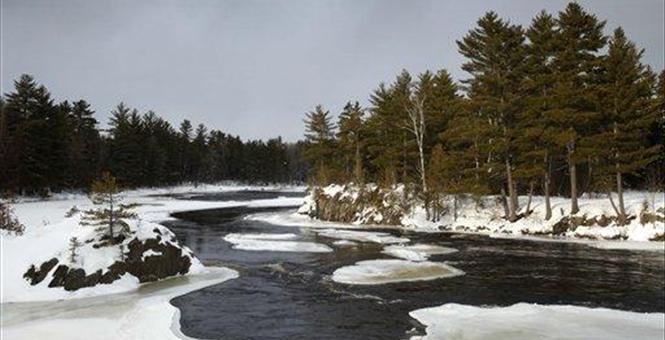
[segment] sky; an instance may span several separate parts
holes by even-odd
[[[87,0],[0,0],[0,84],[2,93],[11,92],[14,80],[22,73],[30,74],[47,87],[57,100],[88,100],[104,128],[111,110],[121,101],[142,111],[153,110],[176,126],[184,119],[248,139],[282,136],[287,142],[303,138],[304,114],[320,103],[336,116],[347,101],[359,101],[365,105],[371,92],[382,82],[390,83],[403,68],[414,74],[429,70],[447,69],[457,81],[467,76],[460,68],[463,61],[454,42],[474,27],[476,20],[490,9],[514,23],[525,25],[542,9],[555,13],[563,9],[568,1],[546,0],[447,0],[392,1],[388,0],[183,0],[179,1]],[[599,0],[578,2],[607,22],[606,34],[621,24],[630,39],[646,50],[642,61],[657,70],[663,69],[665,54],[665,0]]]

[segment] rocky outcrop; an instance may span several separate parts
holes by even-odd
[[[169,277],[188,273],[192,264],[193,256],[189,250],[179,244],[172,233],[166,229],[161,230],[156,227],[151,238],[127,237],[122,244],[126,250],[123,255],[123,259],[117,261],[105,268],[88,273],[82,268],[65,260],[54,258],[42,263],[38,266],[33,265],[22,275],[32,285],[36,285],[46,280],[50,288],[61,287],[68,291],[74,291],[82,288],[95,286],[101,284],[111,284],[125,275],[131,275],[137,278],[140,283],[155,281]],[[94,249],[101,249],[105,247],[118,247],[101,241],[96,243],[92,242],[90,247]]]
[[[399,188],[388,190],[372,186],[359,187],[349,185],[345,186],[331,186],[324,188],[314,188],[308,197],[309,201],[305,206],[301,208],[300,212],[321,220],[351,223],[374,224],[399,225],[403,216],[407,214],[411,205],[407,203],[409,197],[405,197],[403,189]]]

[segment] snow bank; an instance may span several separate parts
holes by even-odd
[[[410,241],[409,239],[401,237],[396,237],[384,232],[375,232],[363,231],[349,230],[327,229],[322,230],[314,230],[318,235],[334,239],[349,240],[361,242],[384,244],[404,243]]]
[[[67,213],[74,205],[80,210],[87,210],[95,207],[85,194],[57,194],[47,199],[20,198],[11,205],[19,221],[27,227],[22,237],[0,233],[0,297],[2,302],[13,301],[27,301],[78,298],[123,292],[136,289],[139,285],[138,281],[129,274],[112,283],[70,292],[61,289],[47,288],[48,280],[44,280],[43,285],[31,286],[22,276],[32,264],[36,265],[55,257],[62,263],[68,261],[67,251],[70,238],[75,237],[81,241],[85,241],[92,231],[92,227],[80,227],[78,213],[66,218]],[[239,202],[233,201],[222,202],[191,200],[179,200],[167,195],[196,192],[197,193],[245,190],[282,190],[286,191],[303,190],[297,187],[248,187],[209,185],[194,186],[187,185],[177,187],[157,189],[141,189],[124,192],[121,195],[126,203],[134,203],[138,205],[134,210],[139,218],[130,223],[139,237],[143,239],[154,236],[155,229],[166,235],[164,239],[170,239],[172,232],[157,223],[170,219],[171,212],[239,206],[294,206],[302,203],[302,198],[282,198]],[[80,250],[80,255],[77,264],[89,273],[90,270],[101,269],[113,263],[120,254],[118,247],[105,247],[92,251],[90,245],[83,245]],[[203,268],[196,259],[192,258],[191,273]],[[145,254],[145,260],[150,259],[150,254]]]
[[[105,296],[76,300],[61,301],[57,304],[31,306],[37,312],[30,316],[30,309],[20,304],[3,305],[2,324],[2,338],[13,339],[177,339],[189,339],[180,332],[179,310],[169,303],[172,298],[237,277],[239,273],[226,268],[207,267],[200,273],[149,284],[141,292]]]
[[[223,239],[228,242],[233,244],[233,249],[256,251],[272,251],[295,252],[313,252],[317,253],[324,252],[332,252],[332,249],[326,245],[312,242],[296,241],[287,241],[298,237],[297,235],[289,233],[283,234],[245,234],[231,233],[226,235]]]
[[[454,304],[445,304],[441,306],[411,311],[410,316],[427,326],[426,335],[421,339],[463,339],[467,340],[480,339],[510,340],[529,339],[577,339],[594,340],[647,339],[661,340],[665,331],[665,315],[661,313],[646,314],[599,308],[591,308],[572,306],[548,306],[521,303],[506,307],[487,308]]]
[[[479,202],[469,199],[458,199],[457,220],[452,216],[453,202],[452,197],[445,198],[443,203],[448,211],[438,222],[429,221],[424,207],[413,197],[405,194],[403,185],[389,190],[379,189],[372,185],[364,189],[354,186],[333,185],[319,189],[312,189],[298,212],[302,215],[324,220],[360,224],[391,223],[420,231],[445,231],[511,235],[533,235],[577,239],[647,241],[665,239],[665,193],[625,192],[624,199],[629,221],[624,225],[617,225],[609,199],[605,197],[579,197],[580,212],[570,215],[570,199],[561,197],[551,197],[552,217],[548,220],[544,220],[545,212],[544,196],[533,196],[531,206],[531,214],[525,211],[528,197],[523,196],[519,197],[521,218],[512,223],[503,218],[503,209],[495,197],[484,197]],[[386,214],[390,214],[392,218],[386,219]]]
[[[340,283],[360,285],[369,285],[411,281],[423,281],[456,276],[465,274],[464,272],[458,269],[443,263],[425,261],[421,262],[416,262],[403,260],[390,259],[386,260],[371,260],[361,261],[351,266],[342,267],[334,271],[332,276],[332,280]]]
[[[412,245],[392,245],[384,248],[383,253],[392,256],[412,261],[425,261],[432,255],[436,255],[453,253],[458,251],[457,249],[435,245],[427,244],[416,244]]]

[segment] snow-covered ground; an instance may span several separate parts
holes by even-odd
[[[454,304],[445,304],[441,306],[421,309],[413,311],[409,314],[426,326],[426,337],[415,337],[411,339],[461,339],[468,340],[483,339],[506,340],[538,339],[577,340],[621,340],[625,339],[662,340],[665,333],[665,316],[661,313],[638,313],[599,308],[591,308],[572,306],[549,306],[521,303],[510,306],[488,308]]]
[[[153,283],[140,284],[136,278],[128,274],[110,284],[80,289],[72,292],[59,288],[48,288],[44,282],[32,287],[22,276],[31,264],[39,264],[53,257],[66,261],[69,238],[76,237],[84,241],[92,231],[92,227],[79,226],[80,214],[65,215],[75,205],[80,211],[94,208],[92,203],[85,194],[57,194],[47,199],[20,198],[10,204],[18,220],[26,226],[25,233],[19,236],[2,233],[0,240],[0,299],[2,311],[2,339],[52,338],[57,339],[155,339],[186,338],[179,330],[179,311],[168,302],[174,297],[237,277],[237,272],[226,268],[204,267],[192,256],[192,265],[188,274]],[[195,195],[205,193],[242,190],[301,191],[302,187],[269,187],[210,185],[202,185],[126,191],[122,195],[125,203],[136,203],[137,218],[128,221],[131,229],[140,238],[157,229],[168,239],[171,231],[157,223],[169,219],[172,212],[238,206],[291,206],[301,204],[302,198],[278,198],[242,202],[230,201],[222,202],[191,200],[178,200],[170,196],[176,194]],[[85,245],[80,248],[78,263],[86,272],[107,266],[117,259],[118,254],[107,253],[117,251],[117,247],[93,249]],[[144,257],[155,256],[154,252],[146,251]]]
[[[458,269],[440,262],[431,262],[427,261],[417,262],[405,260],[389,259],[384,259],[380,260],[367,260],[358,262],[353,265],[339,268],[333,272],[332,280],[341,283],[359,285],[371,285],[411,281],[423,281],[456,276],[465,274],[464,272]]]
[[[0,265],[0,296],[2,302],[52,300],[86,297],[123,292],[139,288],[138,280],[132,277],[124,277],[112,284],[80,289],[73,292],[68,292],[61,288],[49,288],[44,285],[31,286],[22,276],[31,264],[37,265],[54,257],[65,258],[70,238],[75,237],[82,241],[91,231],[92,227],[83,227],[79,225],[80,215],[65,217],[66,213],[75,205],[79,210],[93,209],[93,204],[85,194],[58,194],[48,199],[40,200],[29,198],[22,198],[11,204],[18,220],[26,226],[25,234],[18,236],[2,233],[0,241],[1,254]],[[298,187],[262,187],[201,185],[197,187],[191,186],[182,186],[170,188],[133,190],[122,193],[124,202],[139,204],[134,210],[138,216],[134,223],[140,225],[142,230],[150,230],[163,227],[155,224],[171,218],[170,213],[182,211],[237,206],[292,206],[302,203],[302,198],[288,198],[284,197],[244,202],[229,201],[223,202],[192,200],[178,200],[170,196],[174,194],[196,194],[200,193],[242,190],[282,190],[286,191],[303,190]],[[109,266],[120,254],[103,254],[98,248],[96,256],[92,257],[81,254],[82,264],[87,271]],[[195,274],[201,265],[196,260],[191,272]],[[110,246],[109,253],[117,249]]]
[[[482,198],[482,207],[470,199],[458,201],[457,219],[452,215],[453,203],[451,196],[444,202],[448,211],[438,222],[431,222],[426,218],[427,214],[422,205],[413,205],[404,211],[400,223],[402,227],[419,231],[447,231],[480,233],[494,235],[552,235],[554,226],[565,218],[592,221],[589,226],[580,225],[564,232],[560,237],[571,239],[647,241],[663,237],[665,233],[665,221],[641,221],[641,215],[645,213],[665,219],[665,193],[639,192],[633,191],[624,193],[626,212],[631,218],[628,224],[620,226],[610,219],[616,215],[606,194],[596,197],[583,196],[579,198],[579,213],[570,215],[570,199],[563,197],[551,197],[552,216],[549,220],[545,220],[544,196],[533,196],[530,208],[533,212],[512,223],[503,218],[503,209],[494,196]],[[327,198],[328,207],[338,201],[340,206],[359,209],[350,224],[356,225],[381,224],[384,219],[380,209],[392,209],[393,199],[402,195],[403,186],[398,186],[392,190],[377,191],[385,197],[380,207],[375,207],[362,196],[358,187],[353,186],[331,185],[321,189],[320,194]],[[300,214],[309,214],[316,210],[315,195],[311,192],[299,210]],[[519,196],[520,214],[525,213],[528,197]],[[303,223],[294,217],[280,219],[280,221],[294,224]],[[279,219],[275,215],[261,217],[266,221]],[[367,190],[381,190],[369,184]]]
[[[190,339],[180,332],[179,310],[168,302],[174,297],[237,277],[239,273],[226,268],[207,267],[197,274],[173,278],[158,282],[144,285],[140,291],[78,299],[71,299],[52,303],[2,304],[2,339],[110,339]]]

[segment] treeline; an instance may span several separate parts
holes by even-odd
[[[659,76],[640,61],[643,51],[627,38],[623,30],[617,27],[608,38],[604,33],[605,23],[576,3],[571,3],[557,15],[540,12],[526,28],[511,23],[490,11],[477,21],[477,25],[457,42],[459,52],[466,60],[461,68],[471,76],[457,85],[446,70],[427,71],[415,77],[403,70],[390,85],[380,84],[370,97],[370,107],[363,109],[357,102],[347,104],[335,125],[329,112],[319,105],[305,117],[307,146],[304,154],[311,165],[310,180],[320,184],[335,182],[376,182],[387,186],[405,182],[422,194],[426,202],[438,202],[443,194],[500,195],[507,219],[515,221],[521,212],[529,213],[529,204],[521,211],[517,197],[519,193],[544,194],[548,220],[551,215],[549,195],[571,195],[571,214],[579,210],[577,199],[582,192],[609,194],[619,220],[627,218],[623,202],[623,187],[662,189],[665,160],[663,154],[665,75],[662,71]],[[618,192],[616,203],[610,192]]]
[[[171,185],[186,182],[211,182],[225,180],[266,183],[303,181],[306,169],[298,157],[302,143],[289,144],[277,138],[266,141],[257,140],[245,141],[217,130],[208,130],[202,123],[195,127],[185,119],[176,130],[171,124],[151,111],[142,114],[122,103],[112,111],[107,132],[101,130],[88,103],[84,100],[56,103],[43,85],[38,85],[30,75],[23,75],[15,83],[15,89],[0,99],[0,192],[33,194],[68,189],[85,189],[105,171],[109,171],[123,186],[130,187]]]

